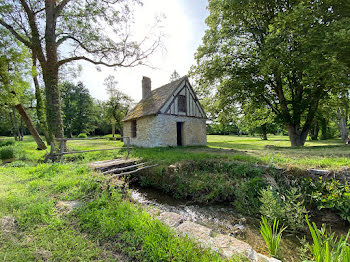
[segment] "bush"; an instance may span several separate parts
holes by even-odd
[[[239,185],[235,192],[235,197],[234,206],[236,207],[237,211],[243,214],[252,215],[256,215],[259,213],[259,209],[261,205],[259,198],[261,190],[267,186],[265,180],[259,177],[247,180]]]
[[[87,134],[83,133],[80,133],[78,136],[78,138],[87,138],[88,137]]]
[[[269,188],[267,189],[261,190],[261,195],[260,199],[261,203],[260,209],[260,213],[267,218],[270,223],[277,219],[287,226],[289,232],[297,232],[304,231],[306,227],[305,226],[304,218],[308,213],[304,205],[304,201],[301,195],[296,188],[292,188],[283,195]]]
[[[14,148],[13,146],[4,146],[0,148],[0,159],[4,160],[6,159],[10,159],[15,157],[15,153]]]
[[[11,140],[7,140],[9,141],[0,141],[0,147],[9,146],[9,145],[13,145],[15,142]]]
[[[28,166],[25,162],[21,161],[16,161],[12,162],[6,165],[8,167],[26,167]]]

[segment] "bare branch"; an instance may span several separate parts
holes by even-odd
[[[0,24],[10,31],[11,34],[15,36],[17,40],[18,40],[24,44],[28,47],[31,48],[33,47],[31,42],[30,42],[25,39],[18,33],[16,31],[14,28],[2,20],[0,18]]]
[[[103,65],[107,67],[134,67],[140,64],[136,62],[142,61],[141,60],[143,59],[136,59],[126,64],[124,64],[124,60],[123,60],[120,62],[111,64],[101,61],[96,61],[87,57],[83,56],[76,56],[78,57],[73,57],[65,59],[62,60],[58,62],[58,66],[60,66],[62,65],[73,61],[84,60],[96,65]]]

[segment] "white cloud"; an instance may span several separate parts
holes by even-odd
[[[167,17],[163,21],[163,30],[167,36],[162,43],[166,47],[166,52],[158,52],[151,57],[150,62],[156,69],[152,69],[147,67],[125,68],[118,68],[115,70],[103,67],[101,67],[101,72],[98,72],[93,65],[86,63],[82,63],[83,69],[81,76],[78,80],[83,81],[88,88],[93,97],[100,99],[107,99],[107,95],[103,83],[104,79],[110,74],[114,75],[119,83],[118,87],[137,101],[141,99],[141,84],[142,76],[149,76],[152,80],[152,88],[156,88],[168,82],[171,73],[175,70],[181,75],[187,74],[190,67],[194,62],[193,56],[204,32],[204,23],[205,17],[195,17],[187,9],[185,1],[173,0],[145,0],[144,5],[136,10],[135,15],[135,36],[139,38],[143,36],[148,27],[153,24],[155,16],[163,14]],[[198,1],[198,9],[205,10],[206,1],[202,0]],[[207,12],[200,12],[201,16]]]

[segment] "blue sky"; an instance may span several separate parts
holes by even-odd
[[[181,75],[186,75],[190,67],[194,62],[194,54],[201,41],[206,27],[205,20],[209,13],[206,9],[207,4],[207,0],[144,0],[144,5],[136,10],[135,14],[136,37],[142,37],[144,32],[144,26],[152,24],[155,16],[160,15],[165,15],[163,22],[163,30],[166,35],[163,44],[167,50],[158,52],[151,57],[149,62],[157,69],[153,69],[146,67],[142,67],[123,69],[118,68],[114,70],[109,68],[101,67],[101,71],[97,71],[95,66],[85,63],[81,63],[83,70],[80,77],[75,81],[82,81],[88,88],[93,97],[98,99],[105,100],[107,96],[103,82],[108,75],[114,75],[118,82],[118,88],[132,97],[136,101],[140,100],[141,96],[141,84],[142,76],[149,76],[152,80],[152,88],[156,88],[168,82],[171,73],[175,70]]]

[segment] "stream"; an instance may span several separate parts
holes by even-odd
[[[216,233],[227,234],[235,237],[248,243],[258,252],[266,254],[265,243],[259,232],[260,230],[259,219],[250,217],[245,217],[235,211],[235,209],[230,203],[210,204],[197,204],[190,201],[175,198],[159,190],[152,188],[145,188],[135,184],[130,184],[131,194],[131,198],[136,202],[142,205],[153,206],[163,211],[172,212],[179,214],[186,220],[192,221],[210,228]],[[297,236],[284,232],[280,247],[282,260],[291,262],[300,261],[300,258],[298,250],[301,246],[300,241]],[[335,219],[334,214],[329,214],[325,211],[320,214],[314,216],[313,219],[317,224],[319,228],[322,223],[327,223],[327,228],[339,236],[346,235],[349,229],[349,225],[342,221]]]
[[[163,211],[172,212],[182,215],[185,220],[189,220],[210,228],[216,233],[228,234],[248,243],[258,252],[266,254],[264,241],[259,232],[259,220],[255,218],[245,217],[237,213],[232,205],[228,203],[214,204],[197,204],[189,201],[176,199],[159,190],[152,188],[144,188],[134,184],[130,185],[131,193],[131,197],[134,201],[143,205],[153,206],[158,208]],[[283,261],[300,261],[297,249],[300,246],[299,241],[295,236],[289,235],[285,235],[284,240],[280,247],[282,255],[286,259]]]

